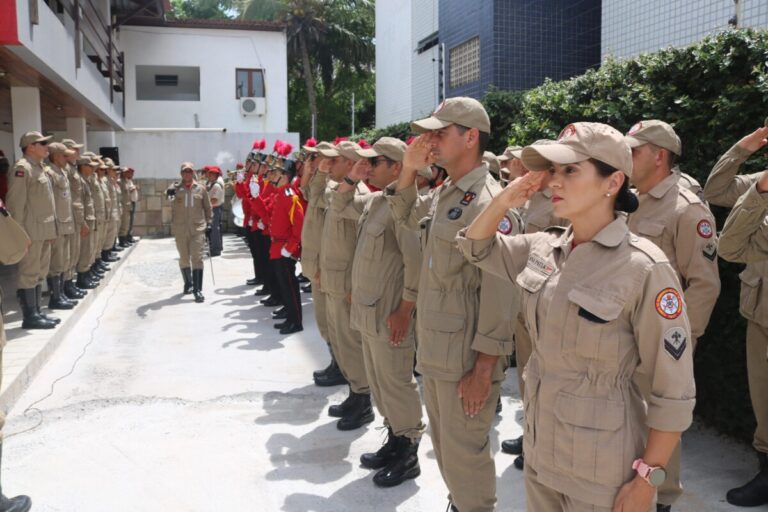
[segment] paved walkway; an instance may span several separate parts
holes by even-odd
[[[181,284],[173,240],[143,240],[71,326],[66,338],[11,409],[6,434],[3,487],[7,492],[31,494],[35,511],[97,512],[280,511],[292,512],[444,511],[447,493],[438,472],[428,435],[421,447],[422,476],[399,487],[385,490],[372,486],[372,473],[357,464],[361,452],[377,449],[383,439],[379,421],[355,432],[339,432],[326,408],[346,395],[342,387],[320,389],[311,384],[311,372],[327,364],[327,352],[314,324],[311,302],[304,293],[305,331],[285,338],[276,334],[267,308],[254,306],[253,288],[242,285],[251,269],[248,251],[238,238],[227,237],[223,256],[215,260],[215,286],[206,261],[204,306],[180,295]],[[752,476],[754,461],[748,449],[695,429],[687,434],[684,443],[686,493],[676,511],[698,512],[736,510],[723,502],[726,489]],[[524,511],[523,475],[512,466],[512,456],[497,455],[499,511]],[[513,369],[503,387],[504,410],[491,431],[492,449],[498,453],[500,439],[520,435],[520,401]],[[52,384],[60,377],[51,396],[25,414],[28,405],[49,394]],[[12,329],[13,344],[23,347],[26,337]]]

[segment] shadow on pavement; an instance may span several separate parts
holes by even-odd
[[[327,497],[303,493],[295,493],[286,497],[282,510],[288,512],[339,512],[369,510],[374,510],[378,512],[396,512],[399,505],[416,495],[419,490],[418,480],[410,480],[395,488],[389,489],[379,489],[372,482],[373,471],[370,476],[353,481],[341,488],[331,495]],[[382,499],[377,499],[379,494],[382,494]]]
[[[158,311],[167,306],[172,306],[184,303],[184,295],[179,293],[171,297],[143,305],[138,307],[136,310],[137,315],[145,319],[149,311]],[[194,301],[191,295],[189,295],[189,300]]]
[[[263,408],[265,415],[259,417],[254,422],[260,425],[274,424],[305,425],[315,422],[326,413],[326,407],[328,403],[328,396],[336,391],[338,387],[320,388],[312,384],[285,392],[273,391],[267,392],[263,398]]]

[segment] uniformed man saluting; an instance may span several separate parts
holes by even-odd
[[[397,223],[421,231],[423,256],[418,289],[416,326],[418,342],[417,353],[417,368],[424,378],[424,395],[436,458],[456,511],[493,511],[496,501],[496,474],[488,437],[503,378],[502,356],[512,354],[513,344],[510,319],[518,313],[513,305],[490,300],[481,308],[481,294],[490,297],[505,293],[506,283],[481,271],[466,261],[457,249],[455,234],[470,223],[501,189],[481,160],[490,136],[490,120],[481,103],[474,99],[461,97],[445,100],[429,118],[413,122],[411,128],[421,134],[406,150],[402,170],[395,187],[388,187],[385,193]],[[415,183],[416,172],[434,162],[446,168],[449,179],[427,196],[419,196]],[[508,234],[520,229],[515,219],[506,213],[498,224],[499,231]]]
[[[195,181],[195,172],[193,163],[185,162],[181,166],[181,182],[174,185],[167,190],[167,196],[172,202],[172,231],[174,235],[179,256],[179,263],[184,282],[183,294],[193,293],[196,302],[200,303],[204,301],[202,293],[203,271],[203,262],[206,232],[212,220],[212,212],[210,200],[206,188]]]

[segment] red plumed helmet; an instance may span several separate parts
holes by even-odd
[[[253,142],[252,146],[252,150],[260,150],[265,148],[266,146],[266,141],[265,139],[261,139]]]
[[[309,137],[311,138],[307,139],[304,145],[308,147],[316,147],[317,145],[317,140],[313,137]]]
[[[339,143],[343,141],[347,141],[348,139],[347,137],[343,137],[337,136],[334,140],[334,145],[338,145]]]
[[[358,145],[363,149],[370,149],[371,147],[371,146],[365,139],[361,139],[358,141]]]
[[[291,153],[293,149],[293,148],[292,144],[285,142],[281,145],[281,146],[278,151],[278,154],[284,157],[288,157]]]
[[[278,153],[279,155],[282,146],[286,143],[285,142],[281,140],[276,140],[273,147],[273,152]]]

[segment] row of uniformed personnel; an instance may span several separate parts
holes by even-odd
[[[61,320],[44,312],[41,305],[42,283],[46,279],[50,293],[48,309],[72,309],[89,289],[94,289],[109,268],[108,263],[120,259],[114,254],[133,243],[131,232],[138,191],[132,180],[133,169],[116,166],[113,161],[90,152],[81,152],[83,146],[68,138],[58,143],[38,132],[28,132],[21,137],[20,146],[24,156],[16,162],[10,174],[6,199],[7,210],[22,227],[31,240],[30,248],[18,264],[18,296],[23,316],[22,327],[26,329],[47,329],[55,327]]]
[[[431,117],[411,124],[420,136],[410,145],[385,137],[368,150],[348,141],[307,146],[302,188],[308,201],[302,244],[302,270],[311,280],[318,325],[332,352],[332,364],[314,377],[320,386],[337,367],[350,386],[349,398],[328,410],[343,431],[372,421],[371,391],[390,435],[379,451],[363,455],[361,464],[379,471],[373,480],[381,486],[396,485],[419,474],[417,443],[424,429],[417,386],[410,368],[418,339],[417,369],[423,376],[424,397],[435,453],[454,511],[482,511],[495,509],[495,470],[488,439],[506,358],[515,349],[525,414],[525,436],[504,443],[503,449],[520,455],[515,465],[525,469],[528,510],[669,510],[679,495],[680,433],[690,425],[695,393],[691,358],[697,339],[703,334],[720,290],[716,260],[718,245],[714,220],[696,182],[675,167],[683,146],[671,126],[655,119],[638,122],[625,136],[603,123],[568,124],[556,141],[539,141],[525,148],[509,148],[499,159],[484,153],[491,126],[482,104],[467,98],[452,98],[441,104]],[[746,193],[738,208],[741,230],[732,247],[755,246],[728,258],[765,262],[766,240],[756,242],[755,229],[764,234],[765,202],[756,176],[729,184],[739,165],[732,163],[725,182],[731,203]],[[758,421],[755,448],[765,454],[766,339],[759,293],[747,288],[750,329],[750,387]],[[728,494],[729,503],[744,505],[767,502],[764,454],[760,476]],[[421,191],[415,181],[434,163],[445,169],[449,178],[432,190]],[[756,287],[765,274],[749,266],[744,286]],[[507,187],[503,190],[488,173],[496,167]],[[767,132],[755,136],[763,146]]]

